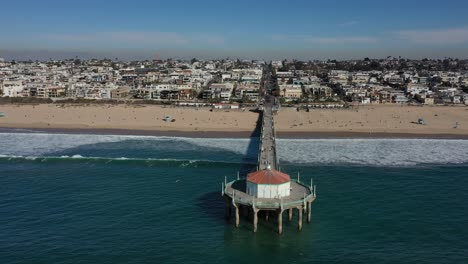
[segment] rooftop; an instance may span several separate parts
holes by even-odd
[[[268,185],[266,184],[276,185],[283,184],[291,181],[291,180],[290,176],[284,173],[274,170],[270,170],[266,169],[268,170],[262,170],[258,171],[248,174],[247,179],[247,181],[258,184],[263,184]]]

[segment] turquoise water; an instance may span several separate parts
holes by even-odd
[[[246,172],[254,168],[256,142],[242,139],[190,139],[110,136],[31,134],[9,133],[0,137],[0,263],[253,263],[405,263],[468,263],[468,168],[467,141],[369,140],[283,140],[279,142],[283,170],[293,175],[300,171],[302,180],[308,181],[312,176],[317,187],[318,197],[312,208],[312,224],[304,224],[303,232],[298,232],[296,217],[291,224],[285,218],[283,236],[276,235],[274,223],[261,221],[258,232],[254,234],[249,220],[241,219],[240,229],[223,219],[224,207],[221,195],[221,183],[226,175],[233,179],[238,171]],[[426,145],[423,153],[415,146]],[[383,157],[389,160],[377,162]]]

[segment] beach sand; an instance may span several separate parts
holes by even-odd
[[[0,105],[0,112],[5,112],[7,117],[0,117],[0,128],[17,128],[40,129],[59,132],[96,131],[100,133],[125,134],[214,136],[219,137],[227,136],[248,137],[254,131],[258,118],[258,114],[248,110],[215,110],[211,112],[208,108],[178,108],[149,105],[69,105],[41,104],[39,105]],[[297,112],[295,108],[283,108],[278,114],[276,121],[276,126],[279,137],[299,137],[303,138],[326,137],[375,137],[468,138],[468,107],[462,106],[453,107],[435,106],[414,107],[410,106],[386,105],[372,105],[349,109],[315,109],[308,112],[303,111]],[[167,122],[162,119],[169,114],[176,122]],[[416,124],[419,118],[423,118],[427,125]],[[457,121],[459,128],[454,128]]]
[[[370,106],[362,106],[351,109],[331,110],[333,109],[315,109],[308,112],[303,111],[297,112],[296,109],[288,108],[283,108],[277,118],[277,131],[297,132],[334,133],[338,132],[351,134],[355,133],[368,134],[407,134],[430,135],[468,135],[468,107],[462,106],[453,107],[443,106],[426,106],[422,107],[410,106],[386,105],[374,105]],[[426,124],[422,125],[418,124],[418,118],[422,118]],[[454,128],[457,122],[459,127]]]

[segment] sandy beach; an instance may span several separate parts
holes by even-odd
[[[56,132],[92,132],[118,134],[130,134],[223,137],[227,136],[248,137],[255,129],[259,114],[246,110],[217,110],[211,111],[207,108],[179,108],[145,105],[69,105],[41,104],[39,105],[0,105],[0,112],[6,113],[6,117],[0,117],[0,128],[17,128],[40,129]],[[375,137],[468,138],[468,107],[462,106],[454,107],[432,106],[419,107],[390,105],[372,105],[349,109],[315,109],[308,112],[303,111],[297,112],[295,108],[282,108],[275,121],[279,137]],[[176,122],[169,122],[162,120],[167,116],[171,116]],[[423,118],[427,125],[417,124],[418,118]],[[459,127],[454,128],[457,122]]]
[[[457,107],[435,106],[426,106],[422,107],[391,105],[374,105],[370,106],[362,106],[351,109],[334,110],[330,109],[311,110],[310,112],[302,111],[298,112],[294,109],[284,107],[277,117],[277,127],[278,131],[292,132],[313,132],[318,133],[377,134],[381,135],[386,134],[441,135],[468,135],[468,107],[462,106]],[[417,123],[419,118],[424,119],[425,125],[421,125]],[[458,126],[454,128],[457,122]]]

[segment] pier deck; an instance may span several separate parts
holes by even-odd
[[[305,205],[314,201],[315,197],[313,191],[311,187],[296,181],[291,181],[291,196],[280,199],[273,199],[255,198],[245,192],[246,186],[245,188],[246,182],[245,180],[241,180],[235,181],[226,184],[225,193],[227,195],[237,204],[249,206],[253,206],[260,210],[276,210],[280,208],[284,210],[293,208],[297,208]]]
[[[262,125],[262,129],[259,153],[258,170],[264,170],[269,167],[272,169],[277,170],[278,161],[277,157],[276,144],[276,135],[274,125],[274,115],[273,111],[274,97],[270,96],[266,96],[264,100],[265,100],[264,105]]]

